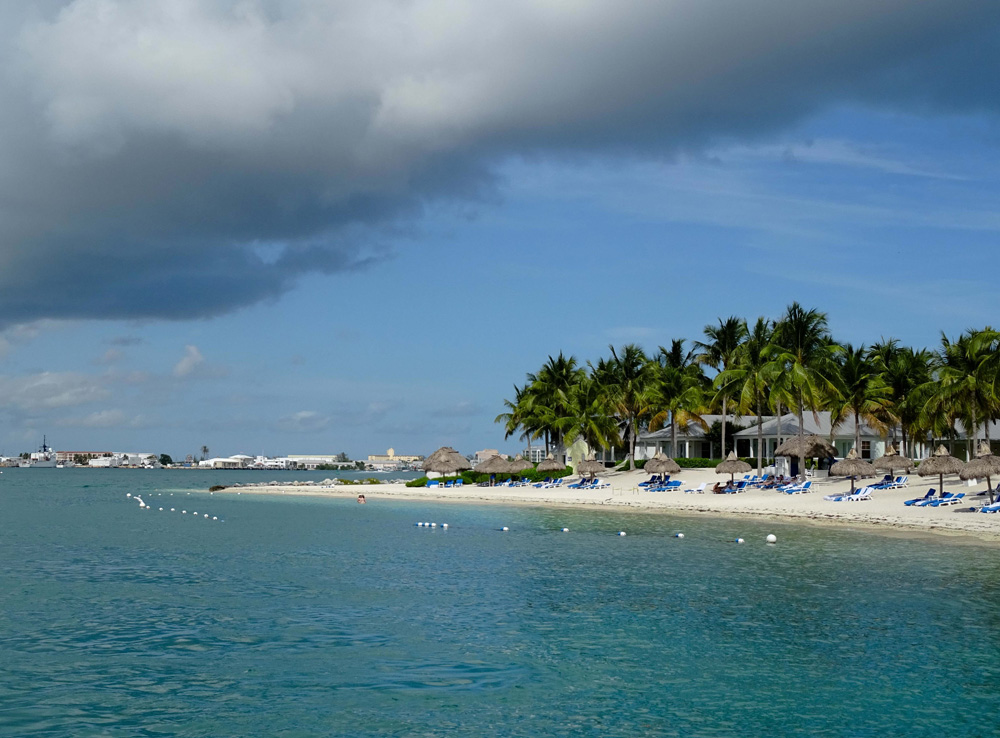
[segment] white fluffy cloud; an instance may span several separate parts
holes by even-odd
[[[35,411],[82,405],[105,400],[111,395],[99,378],[71,372],[45,372],[37,374],[24,376],[0,376],[0,397],[4,398],[3,404],[27,411]]]
[[[281,418],[277,421],[276,426],[281,431],[293,433],[310,433],[322,431],[328,427],[330,423],[330,417],[314,411],[300,411]]]

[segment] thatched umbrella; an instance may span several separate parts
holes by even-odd
[[[459,471],[470,469],[471,465],[465,457],[460,454],[451,447],[442,447],[429,456],[423,463],[423,469],[426,471],[431,471],[446,475],[456,473]]]
[[[830,474],[837,476],[849,476],[851,479],[851,493],[853,493],[855,488],[855,477],[874,474],[875,470],[872,464],[858,457],[856,449],[852,448],[849,452],[846,458],[831,465]]]
[[[509,462],[509,468],[510,472],[516,474],[526,470],[527,469],[532,469],[534,465],[519,455]]]
[[[536,470],[540,472],[551,472],[562,471],[566,469],[566,465],[563,463],[555,459],[552,454],[549,454],[547,458],[538,464]]]
[[[748,463],[741,460],[736,456],[735,451],[731,451],[726,459],[715,467],[716,472],[722,474],[727,473],[731,473],[731,484],[734,478],[734,473],[744,473],[750,471],[751,467]]]
[[[500,455],[495,454],[486,459],[474,468],[474,472],[489,474],[500,474],[509,473],[510,469],[510,463]]]
[[[964,467],[964,463],[958,459],[950,455],[944,446],[940,445],[934,455],[920,462],[917,473],[921,476],[926,476],[939,475],[939,494],[944,494],[943,481],[943,474],[960,473]]]
[[[587,459],[580,462],[576,467],[576,471],[581,474],[589,474],[593,476],[606,469],[604,462],[593,459]]]
[[[906,471],[910,471],[913,466],[912,461],[908,458],[897,453],[891,444],[886,450],[886,453],[872,462],[873,467],[877,470],[889,471],[890,477],[895,470]]]
[[[992,475],[1000,474],[1000,458],[992,454],[989,445],[984,441],[980,443],[977,457],[967,463],[960,473],[960,478],[964,480],[986,477],[987,481],[990,504],[993,504],[993,492],[991,480]]]
[[[654,457],[647,461],[644,466],[644,470],[652,474],[660,474],[667,473],[671,474],[680,472],[680,467],[674,460],[668,457],[659,451]]]
[[[501,474],[510,474],[510,463],[500,455],[492,455],[474,468],[474,472],[492,475]]]
[[[823,438],[817,435],[807,435],[800,438],[796,436],[787,440],[775,449],[774,457],[780,456],[806,458],[831,458],[836,456],[836,449]],[[805,468],[799,470],[800,477],[805,478]]]
[[[807,458],[831,458],[836,456],[836,449],[820,436],[814,435],[807,435],[801,439],[794,437],[787,440],[775,449],[774,455],[791,457],[798,456],[803,456]]]

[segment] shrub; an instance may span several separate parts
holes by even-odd
[[[504,474],[495,476],[495,482],[507,481],[513,476],[532,482],[538,482],[548,478],[562,478],[573,474],[572,467],[568,467],[564,470],[559,472],[539,472],[534,469],[529,469],[516,475]],[[464,471],[458,476],[437,477],[436,480],[443,483],[461,478],[464,485],[475,485],[480,483],[489,482],[492,475],[471,471]],[[428,477],[425,476],[406,482],[406,487],[414,488],[427,486]]]
[[[223,490],[227,487],[223,485],[214,485],[209,488],[210,493],[211,492]]]
[[[722,463],[723,459],[714,459],[694,457],[690,458],[676,458],[675,460],[680,467],[692,469],[701,468],[713,468]],[[756,458],[749,457],[740,459],[748,463],[754,468],[756,468]]]

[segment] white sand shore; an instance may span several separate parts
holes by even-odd
[[[588,506],[594,505],[676,513],[779,519],[808,523],[871,528],[898,532],[917,532],[970,537],[980,540],[1000,543],[1000,513],[992,515],[979,513],[977,509],[989,499],[975,495],[986,488],[985,481],[971,488],[955,476],[945,477],[945,489],[951,492],[965,492],[964,504],[936,507],[907,507],[902,502],[923,495],[931,485],[938,489],[938,480],[911,475],[908,489],[875,491],[872,500],[856,502],[835,502],[824,500],[823,496],[850,491],[850,482],[841,478],[815,480],[808,494],[789,495],[771,490],[753,490],[739,494],[688,494],[681,492],[648,492],[637,485],[648,478],[648,474],[637,471],[607,474],[601,478],[611,484],[610,488],[585,491],[563,488],[540,489],[530,486],[515,488],[490,488],[467,486],[451,489],[424,490],[395,483],[378,485],[310,486],[261,486],[228,488],[222,493],[237,494],[355,497],[363,493],[370,504],[382,498],[485,503]],[[714,483],[728,478],[710,469],[685,470],[674,477],[684,480],[683,488],[696,487],[704,481],[710,488]]]

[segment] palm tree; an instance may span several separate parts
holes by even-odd
[[[593,375],[583,377],[570,391],[570,421],[565,432],[565,441],[570,444],[580,437],[592,448],[606,449],[620,442],[617,422],[609,405],[608,395],[605,389]]]
[[[970,458],[974,453],[974,443],[980,424],[985,422],[987,444],[989,440],[989,420],[997,414],[998,400],[995,390],[994,362],[999,334],[991,329],[966,331],[955,341],[951,341],[943,334],[936,364],[935,381],[923,408],[922,417],[937,434],[953,429],[955,420],[961,420],[966,430]]]
[[[529,391],[529,386],[521,387],[514,385],[515,398],[513,401],[504,399],[503,403],[507,411],[498,415],[493,422],[504,424],[505,440],[516,434],[527,442],[528,456],[531,457],[531,440],[540,436],[539,422],[535,406],[535,395]]]
[[[572,414],[570,397],[573,387],[585,377],[585,371],[578,366],[575,357],[565,357],[561,351],[556,359],[550,356],[537,374],[527,374],[529,392],[534,395],[533,403],[537,410],[536,416],[539,427],[546,439],[546,454],[553,446],[557,456],[564,456],[564,447],[563,440],[565,432],[572,424]]]
[[[864,345],[855,348],[850,344],[846,344],[838,360],[842,393],[834,399],[831,405],[831,434],[849,415],[853,415],[855,426],[855,451],[861,453],[860,430],[860,421],[864,420],[872,428],[880,433],[885,433],[888,427],[886,421],[891,405],[891,389],[883,379],[878,363],[872,359],[871,355]]]
[[[763,467],[763,438],[762,425],[763,409],[767,403],[770,378],[768,367],[769,361],[766,350],[771,342],[774,330],[774,324],[763,317],[759,317],[737,351],[730,367],[720,372],[715,379],[714,386],[720,392],[726,392],[722,397],[732,396],[735,400],[738,412],[755,412],[757,420],[757,475],[761,475]]]
[[[677,423],[697,422],[707,430],[707,426],[700,413],[703,406],[708,382],[699,365],[695,362],[693,352],[683,352],[683,339],[674,339],[669,350],[660,345],[654,368],[656,377],[652,385],[651,407],[654,413],[650,421],[650,430],[657,430],[669,422],[671,429],[671,457],[677,457]]]
[[[209,447],[207,445],[203,445],[201,448],[202,461],[208,458],[209,451]]]
[[[695,357],[698,362],[712,367],[718,371],[725,371],[734,364],[741,345],[747,337],[747,326],[746,321],[735,316],[731,316],[725,320],[719,319],[719,326],[708,325],[703,329],[708,342],[694,342],[694,347],[702,352]],[[727,405],[732,392],[724,386],[718,388],[716,398],[721,400],[722,426],[721,457],[726,458],[726,433]]]
[[[772,388],[786,404],[793,404],[797,410],[800,445],[804,440],[804,412],[807,407],[814,413],[823,407],[830,398],[839,394],[837,366],[834,359],[841,350],[828,333],[826,314],[815,310],[806,310],[794,301],[776,326],[774,341],[767,349],[770,364],[769,371],[775,382]],[[805,477],[805,452],[799,456],[800,476]]]
[[[652,376],[650,361],[642,349],[637,344],[627,344],[618,352],[613,346],[609,346],[613,358],[607,361],[601,360],[596,367],[592,367],[594,375],[605,391],[609,407],[622,423],[628,448],[629,470],[635,469],[635,446],[641,420],[649,414],[650,387]]]
[[[894,422],[900,423],[902,454],[907,455],[907,438],[922,430],[927,430],[920,425],[921,411],[925,401],[922,395],[930,393],[932,353],[924,349],[918,350],[908,347],[901,347],[896,339],[884,340],[872,346],[870,353],[881,372],[884,380],[891,390],[891,402],[885,421],[891,424],[894,437]]]

